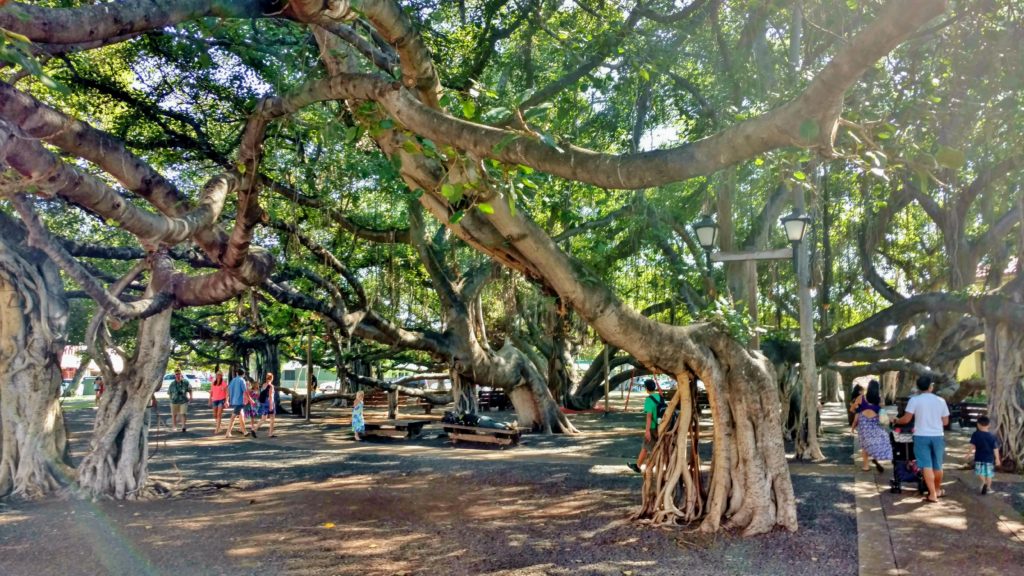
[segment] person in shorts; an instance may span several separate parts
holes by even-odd
[[[656,382],[652,379],[647,379],[644,384],[648,395],[644,403],[644,411],[646,415],[645,425],[644,440],[641,450],[635,462],[628,462],[627,466],[635,472],[640,473],[643,464],[648,454],[653,452],[654,446],[657,442],[658,426],[658,417],[659,407],[663,402]]]
[[[231,408],[231,415],[227,429],[226,437],[230,438],[233,436],[232,431],[236,418],[238,419],[244,436],[249,435],[255,438],[255,432],[247,431],[245,408],[249,402],[244,370],[238,369],[235,376],[228,385],[228,393],[226,406]]]
[[[260,420],[254,424],[253,429],[254,431],[259,429],[263,422],[269,419],[269,430],[268,437],[272,438],[275,437],[274,431],[275,425],[275,386],[273,385],[274,377],[273,373],[267,373],[264,381],[261,385],[257,397],[257,410],[256,414]]]
[[[228,384],[221,371],[217,371],[214,379],[211,385],[209,403],[212,408],[215,421],[215,435],[220,433],[223,413],[227,398],[227,392]]]
[[[990,421],[989,416],[980,416],[977,421],[977,429],[972,435],[970,442],[974,457],[974,470],[981,483],[980,495],[987,495],[991,490],[991,484],[994,477],[996,467],[1001,466],[1000,443],[997,437],[989,431]]]
[[[187,416],[188,406],[192,399],[192,392],[190,384],[183,376],[179,368],[174,371],[174,381],[169,385],[168,393],[171,405],[172,424],[172,428],[178,428],[178,417],[181,416],[181,433],[187,432]]]
[[[922,472],[929,491],[926,501],[935,502],[946,493],[942,488],[944,447],[944,427],[949,421],[949,411],[946,401],[933,393],[933,382],[930,376],[923,375],[917,378],[918,394],[911,398],[907,405],[904,416],[894,421],[898,425],[907,424],[910,420],[914,420],[913,440],[914,444],[914,455]]]

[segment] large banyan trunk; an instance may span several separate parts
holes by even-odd
[[[985,328],[986,373],[989,389],[989,413],[992,420],[992,430],[1002,441],[1002,453],[1011,458],[1019,471],[1024,461],[1024,332],[1009,324],[987,321]]]
[[[701,531],[714,532],[723,527],[742,530],[745,535],[764,533],[779,525],[791,531],[797,528],[796,507],[781,435],[779,393],[772,365],[759,353],[749,351],[717,329],[704,325],[684,329],[686,336],[662,345],[672,346],[685,361],[675,375],[678,382],[690,382],[694,375],[704,383],[708,392],[714,421],[711,472],[707,482],[703,483],[695,453],[696,429],[692,421],[692,394],[685,385],[677,396],[682,409],[676,428],[660,436],[644,473],[644,503],[638,515],[640,519],[658,524],[684,523],[702,518]],[[672,424],[667,418],[662,429]]]
[[[39,497],[56,491],[73,480],[74,472],[68,455],[66,429],[59,401],[61,381],[60,356],[65,342],[68,311],[61,278],[56,268],[42,253],[27,247],[24,242],[24,233],[14,221],[0,213],[0,496]]]
[[[456,369],[464,378],[469,377],[476,382],[505,390],[514,406],[520,428],[547,433],[576,433],[577,431],[561,410],[551,393],[544,378],[526,355],[507,341],[504,346],[496,352],[483,350],[477,346],[473,361],[467,362],[463,359],[456,359]]]
[[[124,371],[109,378],[97,412],[90,449],[78,468],[80,488],[84,494],[93,497],[109,497],[117,499],[133,499],[143,496],[147,478],[148,446],[148,427],[147,408],[153,395],[161,383],[167,366],[170,349],[170,323],[172,311],[169,309],[139,322],[136,351],[125,363]]]

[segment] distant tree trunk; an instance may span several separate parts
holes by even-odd
[[[830,402],[837,402],[841,399],[839,392],[843,385],[843,381],[841,376],[837,371],[825,369],[821,371],[822,385],[822,401],[827,403]]]
[[[1024,460],[1024,331],[1007,323],[986,322],[985,331],[986,374],[989,390],[989,414],[992,419],[992,430],[1002,443],[1002,453],[1012,458],[1019,471]]]
[[[84,494],[93,497],[110,497],[116,499],[134,499],[143,495],[148,473],[148,421],[146,414],[150,399],[160,385],[167,366],[170,349],[170,321],[173,310],[169,309],[139,322],[136,350],[130,359],[126,359],[124,372],[109,378],[97,412],[90,449],[78,467],[79,484]],[[152,280],[147,293],[152,294],[156,288]]]
[[[67,448],[67,435],[59,398],[61,384],[60,357],[65,344],[68,309],[59,272],[43,254],[24,245],[24,233],[16,222],[0,213],[0,496],[41,497],[56,491],[75,479]]]
[[[570,389],[574,380],[573,360],[569,350],[566,331],[567,316],[568,312],[556,303],[548,312],[548,322],[551,332],[551,352],[548,357],[547,372],[547,382],[552,394],[562,405],[566,404]]]

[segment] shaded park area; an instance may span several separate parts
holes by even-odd
[[[685,574],[889,576],[1020,573],[1024,536],[1024,21],[1020,1],[880,0],[0,0],[0,576],[28,574]]]
[[[636,508],[641,479],[622,464],[637,452],[639,412],[577,415],[572,420],[584,433],[577,437],[527,436],[517,449],[454,448],[429,425],[420,440],[402,441],[384,439],[355,444],[346,429],[344,411],[327,411],[310,422],[283,418],[278,439],[213,438],[208,410],[199,410],[196,428],[186,433],[154,432],[151,476],[184,493],[135,503],[65,501],[2,508],[0,515],[0,547],[14,555],[5,557],[6,574],[46,573],[72,561],[84,573],[132,573],[249,574],[265,571],[283,574],[678,574],[681,566],[693,574],[798,574],[817,569],[829,574],[857,574],[856,523],[851,469],[796,470],[794,481],[802,530],[796,533],[779,532],[755,539],[638,526],[628,519]],[[84,435],[93,410],[69,413],[73,436]]]

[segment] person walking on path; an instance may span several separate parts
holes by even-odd
[[[192,391],[189,382],[183,376],[179,368],[174,371],[174,381],[170,384],[168,392],[171,405],[172,423],[172,428],[177,428],[178,416],[181,416],[181,432],[184,433],[187,429],[187,416],[188,406],[192,399]]]
[[[104,380],[103,380],[102,376],[97,376],[94,382],[95,403],[97,407],[103,394],[105,390]]]
[[[937,502],[946,492],[941,488],[943,477],[944,435],[944,427],[949,421],[949,411],[945,400],[933,393],[933,382],[930,376],[922,375],[917,378],[918,394],[910,399],[906,408],[906,413],[894,422],[900,426],[914,419],[913,439],[914,443],[914,454],[918,465],[922,471],[929,491],[926,501]]]
[[[213,410],[213,414],[215,419],[215,435],[220,433],[222,417],[227,398],[227,391],[228,385],[223,376],[223,372],[217,371],[214,380],[211,384],[209,403]]]
[[[245,413],[245,408],[249,402],[246,383],[244,378],[245,372],[240,369],[236,371],[236,376],[230,382],[228,386],[228,391],[227,406],[231,408],[232,412],[227,429],[226,437],[231,438],[236,416],[239,420],[243,436],[250,435],[255,438],[255,432],[248,431],[246,424]]]
[[[986,495],[991,489],[991,484],[994,477],[996,467],[1001,466],[1000,443],[997,437],[989,431],[990,420],[988,416],[980,416],[977,421],[977,429],[972,435],[970,442],[974,458],[975,473],[981,482],[981,495]]]
[[[880,423],[881,404],[880,383],[875,380],[871,380],[866,393],[857,406],[852,426],[852,430],[857,432],[861,447],[862,463],[862,471],[870,471],[868,463],[869,457],[879,473],[885,472],[879,460],[891,461],[893,457],[892,448],[887,432]]]
[[[274,439],[275,415],[275,397],[274,392],[275,386],[273,385],[274,375],[271,373],[267,373],[264,381],[260,388],[257,399],[257,415],[260,420],[253,425],[253,432],[257,431],[264,421],[269,418],[269,437]]]
[[[858,384],[853,387],[851,394],[851,399],[848,411],[848,424],[852,426],[856,414],[858,410],[859,404],[863,401],[864,391],[861,385]]]
[[[355,441],[361,441],[361,436],[359,435],[365,433],[365,423],[363,414],[364,402],[364,392],[361,390],[356,392],[356,394],[352,410],[352,428]]]
[[[644,403],[644,411],[646,415],[644,441],[640,452],[635,462],[630,462],[626,465],[635,472],[640,473],[643,464],[648,454],[653,452],[653,448],[657,441],[658,421],[665,408],[665,403],[661,396],[656,382],[652,379],[647,379],[644,384],[648,395]]]

